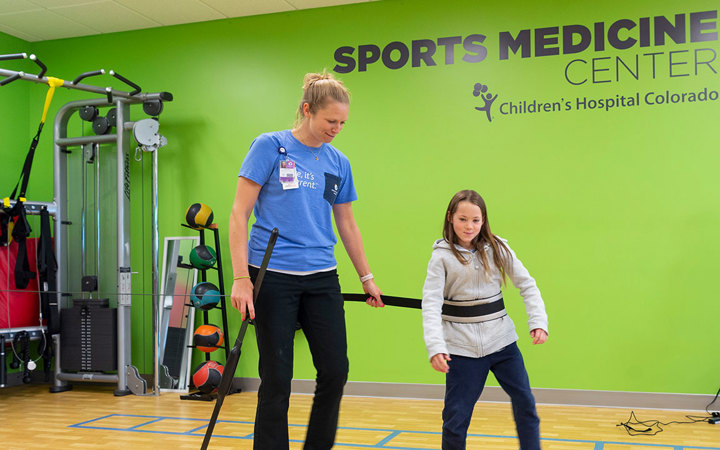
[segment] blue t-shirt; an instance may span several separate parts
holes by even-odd
[[[290,130],[261,134],[253,141],[240,169],[239,176],[249,179],[262,186],[254,210],[256,220],[251,229],[249,241],[249,264],[260,266],[272,228],[277,227],[280,232],[269,265],[271,269],[294,271],[315,271],[335,267],[334,247],[337,241],[333,228],[332,217],[332,204],[345,203],[357,200],[348,158],[330,144],[323,144],[318,148],[305,146],[293,136]],[[280,178],[280,163],[289,159],[296,163],[298,188],[284,190]],[[281,153],[280,147],[285,149],[285,154]]]

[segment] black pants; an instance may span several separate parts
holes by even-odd
[[[304,448],[310,450],[330,449],[334,444],[340,404],[348,372],[347,346],[343,302],[336,270],[305,276],[290,275],[267,271],[255,307],[255,324],[259,354],[259,373],[261,381],[259,389],[254,434],[254,450],[288,449],[288,421],[287,416],[293,371],[293,348],[296,325],[299,322],[307,339],[317,373],[315,393]],[[250,273],[254,282],[258,270],[250,266]]]

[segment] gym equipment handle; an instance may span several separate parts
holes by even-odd
[[[12,82],[22,77],[24,74],[23,72],[19,72],[15,74],[6,78],[1,81],[0,82],[0,86],[3,86]]]
[[[142,90],[140,86],[136,84],[112,70],[110,70],[109,73],[112,76],[126,84],[134,89],[133,91],[129,93],[132,96],[137,94],[141,92],[141,90]]]
[[[34,54],[32,54],[28,57],[33,61],[41,68],[41,72],[37,75],[37,78],[42,78],[47,71],[47,66],[40,61]]]
[[[18,53],[12,54],[0,55],[0,60],[29,59],[31,60],[40,67],[41,71],[37,74],[37,78],[42,78],[47,71],[47,66],[44,64],[33,54],[28,55],[27,53]],[[17,79],[23,75],[17,76],[17,75],[5,79],[3,82],[0,82],[0,86],[8,83]]]
[[[19,59],[23,59],[27,58],[27,54],[25,53],[15,53],[17,54],[12,54],[0,55],[0,60],[8,60]]]
[[[101,75],[105,73],[105,69],[99,69],[101,70],[92,71],[83,73],[76,77],[71,83],[74,85],[78,84],[80,81],[88,77]]]

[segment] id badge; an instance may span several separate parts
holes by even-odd
[[[291,189],[295,189],[299,187],[295,162],[289,159],[280,161],[279,174],[279,180],[283,186],[283,190]]]

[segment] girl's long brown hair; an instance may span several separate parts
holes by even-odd
[[[462,190],[455,194],[448,205],[443,228],[443,238],[451,244],[450,249],[458,260],[464,264],[470,264],[469,260],[465,259],[457,249],[454,244],[459,244],[459,241],[454,231],[452,224],[452,218],[456,211],[459,203],[465,201],[478,206],[481,210],[483,221],[479,235],[473,239],[472,244],[478,253],[482,261],[485,278],[489,277],[489,266],[488,259],[485,249],[485,244],[489,244],[493,250],[493,261],[500,271],[504,284],[506,281],[506,273],[512,269],[512,256],[507,246],[495,235],[491,231],[488,218],[486,205],[482,197],[475,190]]]

